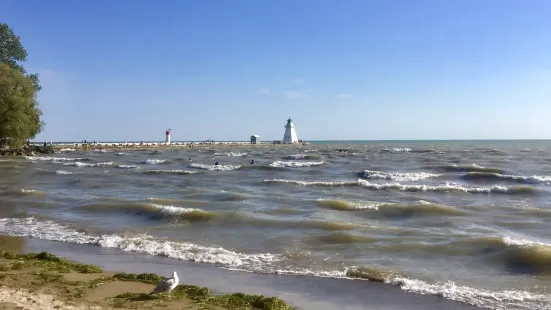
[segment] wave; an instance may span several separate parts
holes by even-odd
[[[551,176],[536,176],[538,175],[530,176],[523,176],[509,175],[497,173],[485,172],[469,172],[463,176],[464,179],[473,180],[501,180],[514,181],[519,183],[530,184],[540,184],[551,185]]]
[[[117,168],[124,169],[137,169],[140,167],[136,165],[124,165],[120,164],[122,165],[117,165]]]
[[[535,189],[528,186],[520,186],[508,187],[495,185],[482,187],[470,187],[462,185],[450,183],[446,183],[441,185],[404,184],[396,183],[386,183],[382,184],[376,183],[372,183],[368,181],[360,179],[356,181],[305,181],[278,179],[274,179],[270,180],[264,180],[264,182],[273,183],[282,183],[299,185],[304,186],[358,186],[375,190],[383,190],[392,189],[413,192],[427,191],[444,192],[486,193],[515,194],[524,194],[535,193]]]
[[[113,213],[114,212],[119,212],[128,213],[136,215],[146,215],[155,219],[183,220],[194,221],[205,221],[213,218],[217,216],[216,213],[203,210],[196,208],[190,208],[171,206],[149,203],[128,202],[126,203],[102,203],[92,204],[76,207],[77,210],[89,212],[98,212],[102,213],[107,212]]]
[[[76,173],[74,173],[69,171],[61,170],[57,170],[56,173],[58,175],[71,175]]]
[[[146,160],[141,163],[144,164],[148,164],[152,165],[159,164],[167,163],[169,161],[166,159],[146,159]]]
[[[379,214],[386,217],[399,217],[422,216],[436,216],[440,215],[445,216],[462,215],[466,215],[467,212],[459,210],[451,206],[431,203],[425,201],[421,201],[416,204],[381,203],[360,203],[338,200],[322,199],[318,199],[317,203],[321,206],[340,211],[352,211],[365,210],[380,211],[373,214]]]
[[[66,166],[85,167],[107,167],[114,166],[117,165],[113,162],[101,162],[93,164],[78,162],[80,161],[75,161],[77,162],[65,163],[63,164]]]
[[[260,253],[246,253],[228,250],[221,247],[201,245],[187,242],[173,241],[154,237],[147,235],[123,235],[119,234],[99,235],[88,234],[49,220],[38,220],[30,218],[6,218],[0,219],[0,233],[12,236],[32,237],[46,240],[71,243],[96,245],[101,247],[118,249],[127,252],[158,256],[193,262],[214,264],[227,269],[243,271],[287,275],[296,275],[366,280],[398,286],[403,290],[414,293],[439,296],[448,299],[480,307],[497,310],[507,309],[511,310],[548,309],[551,302],[551,296],[523,291],[492,291],[457,285],[453,282],[436,283],[415,279],[396,271],[382,269],[377,267],[365,266],[352,266],[337,270],[313,270],[308,268],[292,267],[288,261],[288,256],[282,254]],[[349,237],[333,233],[333,237],[327,237],[329,241],[338,239],[342,236],[345,240]]]
[[[51,161],[55,162],[72,161],[85,161],[89,159],[87,158],[70,158],[62,157],[42,156],[25,156],[25,159],[31,161]]]
[[[290,161],[276,161],[271,164],[270,163],[270,167],[282,168],[283,167],[305,167],[316,166],[324,164],[324,162],[323,161],[315,162],[310,162]]]
[[[400,181],[416,181],[431,178],[437,177],[441,176],[437,174],[433,174],[425,172],[385,172],[377,171],[365,170],[357,174],[360,178],[369,179],[380,179]]]
[[[144,173],[153,174],[185,174],[187,175],[196,173],[195,171],[191,171],[175,169],[173,170],[149,170]]]
[[[366,203],[350,202],[341,200],[329,199],[318,199],[317,201],[318,205],[332,209],[340,211],[364,210],[378,210],[378,207],[386,203]]]
[[[33,189],[21,189],[18,193],[19,193],[23,195],[45,195],[45,192],[39,190]]]
[[[265,265],[282,259],[283,255],[271,254],[250,254],[235,252],[219,247],[211,247],[185,242],[170,241],[145,235],[120,235],[116,234],[96,236],[84,233],[52,221],[39,221],[34,218],[8,218],[0,219],[0,232],[12,236],[23,236],[61,242],[97,245],[107,248],[116,248],[126,252],[131,252],[196,262],[216,264],[226,267],[238,267],[255,270],[260,269]]]
[[[390,149],[386,148],[387,149],[384,149],[380,152],[389,152],[402,153],[406,153],[411,151],[411,148],[394,148]]]
[[[59,150],[58,153],[63,153],[72,152],[76,151],[76,149],[72,148],[63,148]]]
[[[283,159],[288,160],[303,160],[301,159],[308,160],[318,160],[322,157],[320,155],[314,154],[294,154],[292,155],[288,155],[284,157],[283,158]]]
[[[209,165],[193,163],[188,166],[191,168],[207,170],[212,171],[227,171],[236,170],[242,167],[239,165]]]
[[[214,153],[215,156],[223,156],[236,157],[240,157],[247,156],[247,153],[229,152],[225,152],[227,153]]]
[[[437,166],[436,169],[449,172],[479,172],[500,173],[504,173],[504,170],[497,168],[488,167],[484,167],[474,164],[469,165],[465,165],[449,164],[450,165],[445,165]],[[427,168],[431,168],[433,167],[429,167]]]

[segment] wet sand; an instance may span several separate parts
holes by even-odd
[[[422,295],[405,292],[396,287],[368,281],[355,281],[340,279],[318,278],[299,276],[284,276],[247,273],[220,269],[209,265],[190,263],[164,258],[126,253],[121,251],[83,245],[59,243],[25,238],[23,246],[17,246],[27,252],[48,251],[56,255],[80,262],[99,265],[103,270],[115,270],[119,272],[138,273],[155,273],[167,276],[174,268],[180,276],[181,282],[208,287],[215,293],[241,292],[271,296],[276,296],[297,309],[310,310],[340,309],[353,310],[367,309],[378,310],[423,310],[432,309],[471,310],[479,308],[448,300],[436,296]],[[150,288],[134,288],[137,291]],[[96,298],[105,298],[100,294]]]

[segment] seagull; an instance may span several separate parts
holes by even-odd
[[[168,292],[169,299],[170,297],[170,291],[171,291],[178,285],[179,281],[176,271],[173,271],[173,275],[171,278],[167,278],[161,281],[153,290],[150,294],[155,294],[163,292]]]

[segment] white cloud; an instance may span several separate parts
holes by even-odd
[[[281,93],[284,97],[297,99],[300,98],[307,98],[308,96],[309,95],[300,92],[292,91],[285,91]]]
[[[268,88],[262,87],[264,88],[259,88],[258,91],[259,93],[264,94],[270,94],[271,92],[272,91]]]
[[[350,99],[354,97],[353,95],[346,93],[341,93],[336,96],[339,99]]]

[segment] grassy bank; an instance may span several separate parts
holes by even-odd
[[[221,295],[213,294],[208,288],[192,285],[180,284],[171,292],[170,297],[166,294],[150,295],[152,288],[164,278],[155,274],[134,274],[105,272],[97,266],[77,263],[68,261],[46,252],[41,253],[21,254],[5,251],[0,251],[0,309],[16,309],[21,306],[25,309],[53,308],[60,309],[106,309],[110,308],[127,309],[226,309],[230,310],[235,309],[287,310],[292,308],[281,300],[275,297],[268,297],[238,293]],[[185,279],[185,275],[179,276]]]

